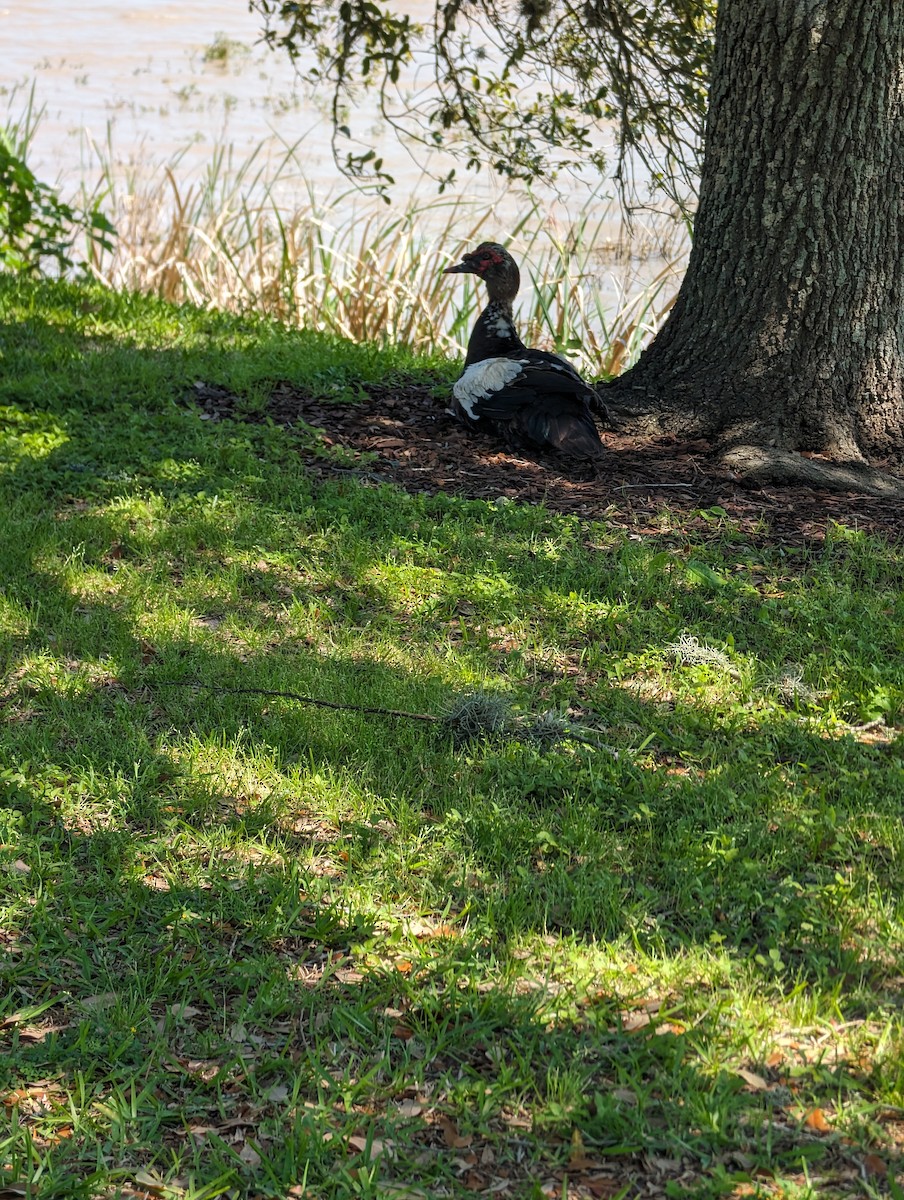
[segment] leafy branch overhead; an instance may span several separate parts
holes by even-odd
[[[265,41],[290,55],[307,81],[330,92],[336,160],[346,173],[385,188],[393,182],[373,148],[360,146],[350,116],[362,87],[376,91],[383,120],[400,136],[423,149],[451,150],[469,171],[486,165],[502,175],[528,182],[569,169],[613,170],[625,190],[630,186],[630,163],[639,160],[648,168],[654,185],[679,200],[692,190],[701,146],[716,0],[657,0],[644,6],[616,0],[519,0],[515,3],[468,0],[437,0],[432,20],[423,24],[370,0],[248,0],[265,20]],[[439,181],[444,188],[456,178],[454,168]]]

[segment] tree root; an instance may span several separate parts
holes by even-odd
[[[716,461],[730,470],[744,482],[757,485],[768,484],[805,486],[836,491],[855,492],[885,499],[904,498],[904,479],[860,463],[837,464],[807,458],[791,451],[753,445],[740,445],[734,444],[720,452]]]

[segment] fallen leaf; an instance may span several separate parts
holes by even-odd
[[[140,1170],[135,1174],[134,1179],[135,1183],[141,1188],[153,1195],[165,1195],[170,1193],[172,1189],[165,1183],[161,1177],[146,1171]]]
[[[594,1167],[599,1167],[599,1160],[587,1154],[579,1129],[574,1129],[571,1138],[571,1147],[568,1166],[571,1170],[583,1170]]]
[[[181,1003],[175,1003],[170,1005],[168,1011],[172,1015],[178,1020],[186,1020],[199,1014],[202,1011],[190,1005]]]
[[[437,1123],[442,1132],[444,1140],[448,1148],[455,1149],[469,1147],[473,1139],[468,1135],[463,1136],[459,1132],[454,1122],[449,1118],[445,1116],[438,1116]]]
[[[638,1011],[624,1012],[620,1014],[620,1018],[622,1030],[628,1033],[635,1032],[647,1026],[651,1023],[651,1017],[648,1012]]]
[[[741,1078],[750,1090],[757,1091],[769,1090],[770,1084],[761,1076],[751,1071],[742,1068],[738,1068],[735,1073]]]
[[[442,938],[456,937],[456,931],[452,926],[446,923],[435,923],[425,920],[417,920],[409,923],[408,932],[417,939]]]
[[[353,984],[362,982],[364,978],[363,973],[357,970],[340,968],[335,971],[335,976],[340,982]]]
[[[248,1166],[253,1168],[259,1165],[261,1161],[261,1157],[251,1143],[246,1142],[239,1153],[239,1158]]]
[[[222,1065],[216,1060],[179,1059],[164,1061],[162,1065],[163,1069],[171,1073],[183,1072],[189,1075],[200,1079],[204,1082],[211,1082],[219,1073]]]
[[[24,874],[30,873],[31,867],[21,859],[17,859],[13,865],[13,869],[18,872]]]
[[[282,1084],[275,1084],[266,1090],[263,1094],[264,1099],[274,1103],[280,1103],[286,1100],[289,1094],[288,1087]]]
[[[113,992],[106,992],[85,998],[81,1001],[82,1006],[94,1010],[99,1010],[112,1006],[117,1000],[117,994]]]
[[[831,1130],[831,1126],[827,1119],[823,1110],[817,1107],[810,1110],[805,1114],[804,1123],[807,1127],[819,1132],[826,1132]]]
[[[367,1156],[368,1161],[372,1161],[384,1153],[390,1156],[394,1143],[387,1140],[378,1138],[369,1138],[359,1135],[351,1135],[348,1140],[349,1146],[354,1150]]]
[[[871,1153],[865,1156],[862,1164],[865,1172],[870,1175],[885,1177],[888,1173],[888,1167],[885,1161],[878,1155]]]

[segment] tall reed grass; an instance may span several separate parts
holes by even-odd
[[[313,180],[304,178],[299,147],[282,147],[275,162],[263,146],[239,163],[226,145],[218,148],[201,178],[190,179],[176,158],[148,177],[116,166],[112,146],[86,142],[79,200],[85,208],[101,197],[118,234],[111,248],[89,242],[85,252],[91,273],[110,287],[151,293],[174,302],[271,316],[287,323],[333,333],[358,342],[389,340],[429,353],[460,354],[483,298],[475,281],[466,276],[451,281],[441,270],[480,240],[506,240],[527,272],[518,315],[526,341],[565,352],[597,375],[616,375],[635,359],[671,305],[686,249],[686,230],[678,218],[660,217],[629,229],[608,200],[593,196],[577,221],[552,220],[536,198],[524,196],[513,228],[502,228],[491,207],[437,197],[392,209],[351,189],[322,196]]]

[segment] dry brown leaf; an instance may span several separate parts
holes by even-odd
[[[461,1135],[458,1130],[454,1122],[449,1118],[445,1116],[438,1116],[437,1123],[442,1132],[445,1143],[450,1149],[460,1149],[470,1146],[473,1139],[470,1135]]]
[[[498,1195],[504,1192],[508,1192],[512,1185],[511,1180],[500,1177],[487,1184],[484,1189],[484,1195]]]
[[[581,1181],[582,1186],[597,1200],[605,1200],[616,1195],[620,1196],[624,1194],[624,1183],[608,1176],[596,1176]]]
[[[862,1165],[864,1170],[868,1175],[885,1177],[888,1172],[888,1167],[885,1161],[878,1154],[869,1153],[864,1157]]]
[[[134,1180],[137,1185],[147,1193],[157,1196],[167,1195],[174,1191],[179,1191],[163,1181],[163,1179],[157,1175],[147,1171],[140,1170],[134,1175]]]
[[[31,868],[23,859],[17,859],[13,864],[13,868],[16,872],[24,874],[30,873]]]
[[[100,1010],[112,1006],[118,999],[117,994],[113,992],[106,992],[85,998],[81,1002],[83,1007],[94,1010]]]
[[[252,1168],[258,1166],[261,1161],[261,1156],[254,1147],[246,1141],[239,1152],[239,1158],[247,1165]]]
[[[19,1026],[18,1031],[20,1041],[37,1043],[42,1042],[53,1033],[69,1028],[69,1024],[62,1024],[43,1027],[31,1026]]]
[[[827,1119],[823,1109],[818,1107],[810,1110],[804,1115],[804,1124],[809,1128],[819,1132],[825,1132],[830,1131],[832,1127]]]
[[[385,1139],[375,1138],[369,1138],[359,1135],[351,1135],[348,1140],[349,1147],[359,1153],[365,1154],[370,1162],[383,1154],[391,1155],[394,1143]]]
[[[361,983],[364,978],[363,973],[357,970],[340,968],[335,971],[335,976],[340,982],[350,984]]]
[[[742,1068],[738,1068],[735,1073],[740,1077],[751,1091],[761,1091],[768,1090],[770,1086],[768,1082],[761,1076],[751,1071]]]
[[[629,1033],[634,1032],[646,1027],[651,1023],[651,1017],[649,1013],[644,1011],[621,1012],[620,1017],[622,1030]]]
[[[201,1014],[201,1010],[190,1005],[177,1002],[169,1006],[168,1011],[172,1015],[178,1020],[186,1020]]]
[[[418,939],[443,938],[448,938],[456,936],[456,930],[447,923],[437,923],[424,919],[411,921],[407,927],[407,932]]]
[[[221,1068],[221,1064],[216,1060],[175,1059],[177,1060],[163,1063],[163,1069],[172,1073],[182,1071],[205,1082],[210,1082],[217,1076]],[[243,1122],[247,1124],[252,1122]]]

